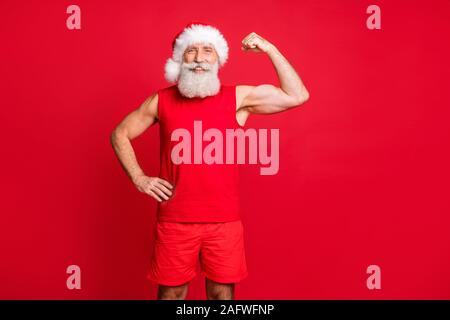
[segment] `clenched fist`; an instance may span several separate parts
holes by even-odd
[[[133,178],[133,182],[138,190],[149,195],[158,201],[162,203],[162,199],[167,200],[172,196],[172,192],[173,186],[167,181],[158,177],[150,177],[143,175]]]
[[[242,43],[241,49],[245,51],[260,52],[262,52],[267,53],[273,46],[270,42],[260,36],[254,32],[252,32],[243,39],[241,43]]]

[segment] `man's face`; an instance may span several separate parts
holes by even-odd
[[[215,49],[212,45],[206,44],[195,44],[190,46],[185,50],[183,58],[185,63],[200,62],[204,62],[208,63],[212,65],[218,61],[218,56]],[[200,73],[204,72],[204,70],[195,70],[195,72]]]
[[[207,96],[211,96],[217,94],[220,88],[220,81],[218,77],[219,62],[219,58],[214,46],[206,43],[200,43],[198,44],[190,45],[185,51],[183,55],[183,62],[181,67],[180,76],[178,80],[178,89],[182,95],[190,98],[197,97],[203,98]]]

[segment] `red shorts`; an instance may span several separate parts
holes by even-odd
[[[149,271],[147,275],[148,279],[162,285],[175,286],[184,284],[192,280],[196,275],[197,260],[200,259],[201,274],[216,282],[223,283],[236,283],[248,276],[244,246],[243,225],[241,220],[229,222],[209,223],[185,223],[158,221],[155,226],[155,238],[153,252]]]

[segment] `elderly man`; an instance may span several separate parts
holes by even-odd
[[[242,41],[242,50],[267,54],[276,70],[280,83],[280,88],[269,84],[253,85],[225,85],[220,82],[218,72],[228,59],[228,44],[217,28],[201,23],[190,23],[175,38],[172,44],[173,56],[167,60],[165,67],[165,79],[175,84],[159,90],[146,99],[141,106],[127,115],[111,134],[111,143],[122,166],[138,190],[152,197],[158,202],[153,253],[147,278],[158,284],[158,299],[185,299],[189,283],[196,275],[196,266],[199,259],[202,273],[205,277],[207,299],[234,299],[235,284],[248,276],[244,246],[243,227],[239,212],[238,169],[236,162],[218,163],[205,163],[197,161],[208,148],[204,143],[194,143],[192,156],[187,149],[180,150],[177,145],[181,139],[176,133],[180,128],[190,130],[195,122],[201,121],[202,129],[224,134],[227,129],[242,129],[250,114],[270,114],[285,111],[302,104],[309,99],[309,93],[295,70],[273,44],[252,31]],[[157,122],[160,126],[160,166],[159,175],[155,177],[147,176],[139,165],[130,142]],[[192,157],[193,161],[183,162],[178,160]],[[212,136],[206,139],[214,141]]]

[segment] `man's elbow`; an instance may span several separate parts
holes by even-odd
[[[305,87],[303,97],[303,103],[309,100],[310,96],[309,92]]]
[[[299,106],[303,104],[307,101],[309,100],[310,96],[309,92],[305,89],[301,94],[293,98],[292,99],[288,104],[286,107],[289,108],[291,108]]]
[[[302,104],[309,100],[309,92],[303,85],[303,88],[300,94],[297,102],[299,103],[297,104]]]
[[[111,133],[110,136],[110,144],[114,147],[117,141],[117,133],[115,128]]]
[[[307,89],[305,88],[304,87],[301,93],[297,99],[296,103],[298,104],[296,105],[300,105],[304,103],[309,100],[310,96],[310,95]]]
[[[111,132],[110,137],[110,142],[113,147],[117,144],[117,142],[125,136],[127,135],[124,132],[118,128],[116,128]]]

